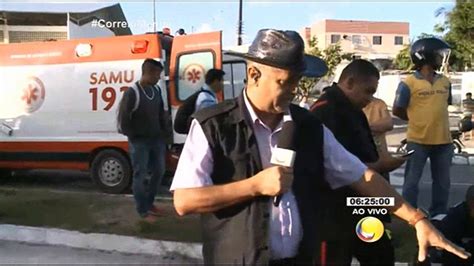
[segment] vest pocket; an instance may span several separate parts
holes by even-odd
[[[250,153],[239,153],[241,154],[236,154],[231,157],[230,159],[231,159],[233,163],[234,171],[232,177],[233,180],[237,181],[238,180],[242,180],[251,177],[251,171],[249,171],[253,168],[251,166],[252,162],[251,161],[251,157]]]

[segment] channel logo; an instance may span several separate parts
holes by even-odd
[[[374,217],[369,216],[363,218],[357,223],[356,228],[356,233],[357,235],[362,241],[370,243],[378,241],[382,236],[384,232],[384,226],[382,222],[378,219]]]

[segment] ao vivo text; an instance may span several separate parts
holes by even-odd
[[[368,209],[360,208],[354,208],[352,212],[352,215],[386,215],[389,213],[387,209],[383,208],[372,208]]]

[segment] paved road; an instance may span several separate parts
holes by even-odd
[[[474,165],[460,164],[456,164],[451,167],[451,185],[449,201],[449,205],[452,206],[458,203],[464,199],[465,193],[468,187],[474,184]],[[430,165],[428,162],[424,170],[422,178],[420,182],[419,202],[419,206],[427,210],[429,209],[431,200],[431,176]],[[390,178],[391,183],[399,193],[401,193],[404,179],[404,166],[391,173]],[[455,158],[455,160],[462,162],[463,158]]]
[[[179,265],[197,263],[194,261],[176,257],[169,257],[146,255],[126,254],[115,252],[105,252],[101,251],[80,249],[58,246],[38,245],[8,241],[0,241],[0,264],[29,264],[33,263],[38,264],[117,264],[149,264],[170,265],[174,264]]]

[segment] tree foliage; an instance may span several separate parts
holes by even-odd
[[[474,0],[456,0],[455,6],[450,10],[444,8],[438,9],[435,15],[437,16],[444,15],[444,22],[435,26],[435,31],[442,34],[443,39],[451,45],[452,49],[450,62],[453,68],[461,71],[467,69],[472,69],[474,65],[473,57],[474,51]]]
[[[394,65],[396,69],[401,70],[407,70],[405,71],[411,70],[414,65],[413,64],[410,57],[410,48],[411,44],[407,45],[406,44],[396,57],[394,61]],[[415,39],[419,40],[420,39],[433,37],[442,38],[439,36],[437,36],[433,34],[422,33]]]
[[[394,61],[394,65],[396,69],[401,70],[409,70],[411,69],[413,65],[410,56],[410,45],[405,45],[403,49],[399,52]]]
[[[313,78],[303,77],[300,81],[298,88],[298,93],[300,96],[307,97],[314,93],[312,90],[319,81],[323,78],[327,78],[333,76],[337,66],[341,63],[342,59],[351,58],[351,54],[343,54],[342,49],[340,43],[332,44],[322,51],[318,48],[317,43],[317,37],[312,37],[309,41],[309,45],[307,49],[306,48],[306,53],[312,55],[317,56],[324,60],[328,67],[328,72],[325,77],[317,78]]]
[[[451,47],[451,54],[449,62],[451,66],[454,70],[462,71],[468,69],[473,69],[474,65],[474,15],[474,0],[456,0],[453,8],[451,9],[445,7],[438,9],[435,13],[436,17],[441,16],[445,17],[443,22],[434,26],[434,31],[441,35],[436,35],[423,33],[416,39],[431,37],[437,37],[445,40]],[[394,64],[397,69],[404,70],[410,69],[411,62],[409,54],[409,47],[405,46],[400,52],[395,59]]]

